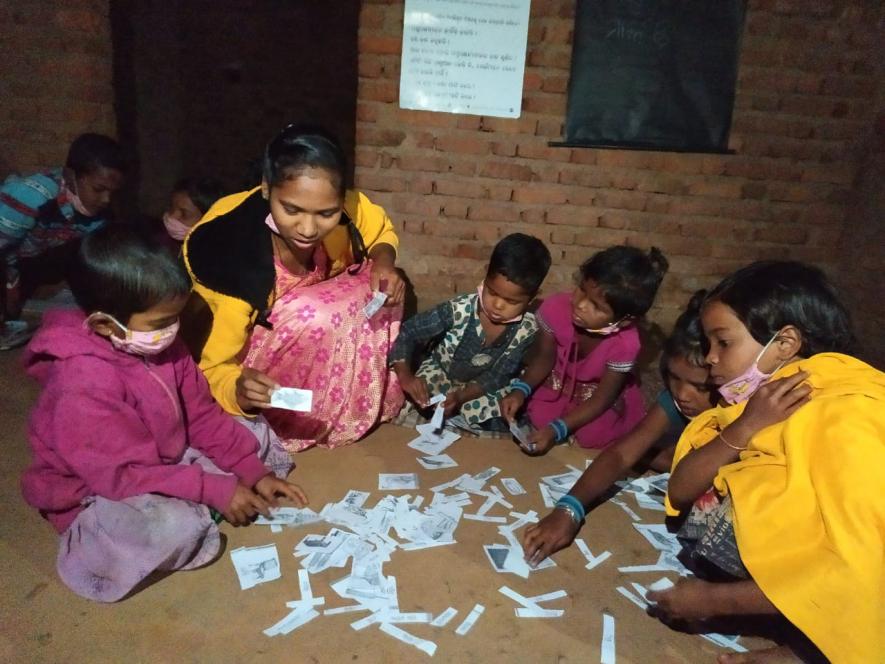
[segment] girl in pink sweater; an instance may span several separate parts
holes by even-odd
[[[225,413],[211,398],[206,381],[177,335],[179,317],[192,287],[183,266],[159,247],[151,246],[128,229],[113,225],[84,238],[70,284],[81,310],[50,312],[25,354],[26,369],[44,388],[31,414],[28,431],[34,459],[21,480],[25,500],[40,511],[61,535],[57,566],[61,578],[75,593],[101,602],[121,599],[154,571],[193,569],[211,561],[219,554],[221,537],[208,509],[213,508],[234,525],[246,525],[258,513],[266,515],[281,497],[300,505],[307,502],[302,489],[282,479],[292,467],[287,455],[266,439],[260,442],[248,428]]]

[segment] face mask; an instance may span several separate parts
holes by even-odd
[[[172,217],[168,212],[163,214],[163,222],[169,236],[175,240],[179,241],[183,241],[191,228],[176,217]]]
[[[479,303],[481,308],[490,318],[489,313],[485,308],[483,302],[484,282],[481,282],[477,288],[478,298]],[[517,316],[507,320],[501,320],[500,323],[505,324],[514,323],[522,320],[523,314]]]
[[[86,208],[79,197],[78,193],[76,191],[76,180],[74,183],[74,190],[68,188],[67,184],[64,185],[67,195],[68,200],[77,212],[85,216],[92,216],[93,213]]]
[[[272,214],[268,214],[265,220],[265,224],[269,227],[274,234],[280,235],[281,233],[276,225],[274,220]]]
[[[685,413],[681,408],[678,403],[674,398],[673,400],[673,404],[675,408],[679,413],[681,416],[688,420],[693,420],[695,416],[690,416]]]
[[[177,320],[172,324],[162,329],[151,331],[143,331],[131,330],[109,315],[101,313],[115,323],[125,332],[125,338],[121,339],[112,334],[109,338],[113,346],[118,350],[132,354],[146,356],[150,356],[158,354],[169,347],[174,341],[179,330],[179,321]]]
[[[746,400],[763,384],[769,379],[774,372],[781,367],[783,363],[770,373],[766,374],[759,370],[758,363],[762,356],[771,344],[777,337],[777,332],[763,348],[756,357],[754,361],[743,374],[723,384],[718,387],[719,394],[728,404],[735,405]]]
[[[621,319],[617,321],[601,328],[583,328],[586,332],[603,336],[609,336],[619,331],[621,322],[625,319]]]

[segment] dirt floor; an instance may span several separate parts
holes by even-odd
[[[0,389],[3,395],[0,464],[0,500],[5,508],[0,525],[0,573],[3,579],[0,624],[0,661],[11,662],[329,662],[418,662],[430,658],[372,627],[356,632],[348,624],[365,614],[324,615],[288,635],[268,638],[261,632],[286,614],[285,602],[298,598],[297,560],[291,556],[292,547],[308,533],[326,533],[329,525],[317,524],[272,534],[267,527],[221,528],[227,539],[226,550],[216,562],[200,570],[177,573],[114,605],[101,605],[78,598],[60,583],[55,572],[56,536],[47,523],[22,502],[18,479],[29,458],[25,436],[26,416],[38,390],[20,371],[21,351],[0,353]],[[436,662],[598,662],[604,611],[615,617],[618,663],[713,662],[720,649],[697,636],[673,631],[619,595],[615,586],[654,582],[662,573],[622,575],[617,566],[653,563],[658,555],[631,526],[631,519],[617,505],[605,504],[593,512],[581,534],[595,554],[611,550],[611,559],[588,572],[583,556],[573,547],[554,556],[558,567],[534,573],[528,580],[492,571],[481,545],[502,541],[493,524],[462,520],[456,532],[456,545],[409,552],[397,551],[383,569],[397,577],[400,610],[438,613],[452,605],[460,615],[445,628],[403,624],[406,630],[437,643]],[[417,452],[405,446],[415,432],[385,425],[361,443],[335,451],[313,450],[300,454],[294,477],[308,492],[314,509],[341,498],[349,488],[371,491],[370,507],[384,494],[376,489],[378,472],[418,472],[423,496],[431,497],[427,488],[467,472],[476,473],[494,464],[504,470],[499,477],[516,477],[529,492],[512,500],[516,510],[545,512],[537,486],[537,477],[564,471],[566,462],[583,467],[584,450],[560,447],[544,458],[527,458],[509,441],[462,439],[447,450],[460,467],[426,472],[415,460]],[[241,591],[228,552],[236,547],[276,543],[283,571],[282,579]],[[521,619],[514,616],[514,603],[496,590],[505,584],[527,597],[565,588],[569,597],[550,603],[566,612],[560,619]],[[332,569],[312,577],[314,596],[326,596],[327,608],[349,604],[327,586],[347,571]],[[453,630],[477,602],[487,609],[467,636],[456,636]],[[661,512],[638,510],[646,522],[659,522]],[[504,513],[499,505],[490,514]]]

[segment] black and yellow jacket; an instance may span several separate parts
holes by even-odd
[[[188,271],[193,279],[196,307],[191,306],[183,324],[183,333],[209,383],[213,396],[228,413],[244,415],[236,400],[236,382],[241,372],[237,358],[246,343],[258,316],[273,305],[275,274],[271,231],[264,222],[270,211],[268,202],[262,196],[260,187],[225,197],[216,202],[187,236],[183,246],[183,255]],[[398,239],[389,218],[383,208],[374,204],[361,192],[347,191],[342,222],[322,241],[330,262],[331,275],[338,274],[354,261],[346,222],[351,219],[369,251],[378,244],[387,244],[397,249]]]

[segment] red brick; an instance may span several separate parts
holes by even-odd
[[[482,117],[475,115],[459,115],[456,124],[456,128],[475,131],[480,129],[482,124]]]
[[[513,157],[517,155],[517,144],[515,140],[511,139],[506,139],[504,140],[498,140],[491,143],[491,149],[492,153],[498,156]]]
[[[489,250],[484,244],[471,244],[463,243],[457,245],[455,248],[454,257],[457,258],[462,259],[487,260],[489,256]]]
[[[373,149],[371,150],[358,147],[354,155],[354,163],[359,168],[371,168],[378,163],[378,151]]]
[[[380,58],[366,55],[364,56],[360,56],[358,64],[358,74],[360,78],[373,79],[381,78],[384,71],[384,63]]]
[[[503,221],[501,222],[516,221],[519,219],[519,212],[514,206],[505,204],[485,203],[478,203],[471,206],[467,215],[468,219],[476,220]]]
[[[549,224],[559,224],[589,226],[597,226],[599,217],[599,211],[592,208],[562,205],[547,209],[546,222]]]
[[[517,156],[528,159],[541,159],[549,161],[559,161],[568,162],[571,158],[571,149],[567,148],[553,147],[548,147],[546,141],[541,142],[537,141],[525,142],[520,140],[517,150]]]
[[[569,77],[562,75],[550,76],[544,78],[541,88],[544,92],[557,93],[565,93],[568,87]]]
[[[547,67],[555,69],[569,70],[571,65],[571,48],[566,46],[552,46],[548,44],[543,44],[529,50],[527,60],[529,66],[536,67]]]
[[[483,131],[511,134],[534,134],[537,124],[537,120],[532,117],[523,115],[521,118],[514,118],[482,117],[480,129]]]
[[[520,210],[520,219],[529,224],[542,224],[546,222],[546,216],[547,212],[545,208],[528,208]]]
[[[446,135],[444,134],[436,137],[435,148],[441,151],[480,155],[489,153],[489,143],[476,136],[462,136]]]
[[[559,244],[570,245],[575,243],[575,232],[570,230],[562,229],[555,229],[550,232],[550,242],[553,244]]]
[[[361,8],[359,19],[359,24],[362,31],[369,29],[377,30],[383,26],[386,13],[386,9],[382,6],[366,4],[364,3]]]
[[[455,125],[457,116],[450,114],[397,108],[395,112],[395,118],[396,122],[421,127],[433,127],[440,128],[451,127]],[[363,95],[360,93],[358,98],[363,99]]]
[[[528,70],[524,73],[523,82],[523,91],[536,91],[541,90],[544,83],[544,80],[538,72]]]
[[[374,35],[361,35],[358,40],[358,49],[361,59],[363,54],[397,54],[401,53],[401,49],[402,41],[401,37],[397,37]]]
[[[431,235],[457,239],[474,239],[475,236],[476,222],[460,219],[452,218],[448,218],[439,223],[428,222],[424,224],[425,232]]]
[[[461,199],[450,199],[443,202],[441,212],[442,215],[446,217],[452,217],[462,219],[467,217],[469,208],[468,202]]]
[[[495,161],[489,161],[480,170],[479,176],[502,179],[528,181],[532,180],[532,169],[526,166],[514,163]]]
[[[408,181],[408,190],[413,193],[424,194],[429,194],[434,192],[434,181],[432,177],[426,176],[417,176],[413,174],[409,174]]]
[[[379,109],[383,106],[380,104],[369,102],[358,102],[356,112],[356,118],[358,122],[377,122],[379,115]]]
[[[479,199],[487,197],[488,191],[484,186],[472,181],[441,179],[437,179],[434,184],[434,192],[441,195],[454,196]]]
[[[489,198],[496,201],[508,201],[512,200],[513,192],[513,187],[505,184],[489,184],[487,188]]]
[[[564,95],[556,95],[540,93],[531,93],[523,98],[522,110],[525,112],[536,113],[564,114],[566,107],[566,99]]]
[[[647,192],[668,194],[669,195],[681,195],[686,193],[687,188],[684,182],[681,180],[663,175],[645,175],[638,182],[637,190]]]
[[[556,185],[543,185],[532,184],[515,188],[513,194],[513,201],[526,204],[549,204],[553,205],[560,204],[567,202],[566,188]]]
[[[362,79],[359,83],[358,96],[359,100],[389,102],[394,102],[398,100],[399,88],[398,81],[379,79]]]
[[[404,155],[396,157],[396,161],[400,170],[407,171],[451,172],[464,175],[472,175],[475,171],[475,165],[471,162],[463,162],[457,161],[444,157],[417,155]]]
[[[435,217],[439,215],[441,210],[441,205],[440,201],[432,196],[415,196],[408,194],[396,194],[393,198],[391,207],[395,211],[408,214],[419,215],[427,217]]]
[[[418,131],[414,131],[410,133],[414,147],[425,149],[433,149],[436,142],[436,137],[432,132]]]
[[[398,130],[378,128],[372,125],[358,124],[356,131],[356,139],[358,144],[383,147],[389,147],[398,146],[402,144],[406,136],[405,132]]]
[[[407,190],[407,183],[405,179],[401,177],[394,177],[386,174],[382,174],[365,172],[358,172],[354,182],[358,188],[366,190],[384,192],[402,192]]]
[[[717,198],[739,198],[744,197],[743,190],[745,186],[740,180],[734,179],[704,179],[690,182],[688,185],[687,194],[695,196],[705,196]]]
[[[610,190],[600,190],[596,197],[598,207],[634,210],[641,210],[645,208],[647,198],[645,195],[631,192]]]
[[[563,128],[563,124],[560,119],[544,118],[540,118],[537,122],[536,135],[545,137],[549,140],[556,140],[562,138]]]

